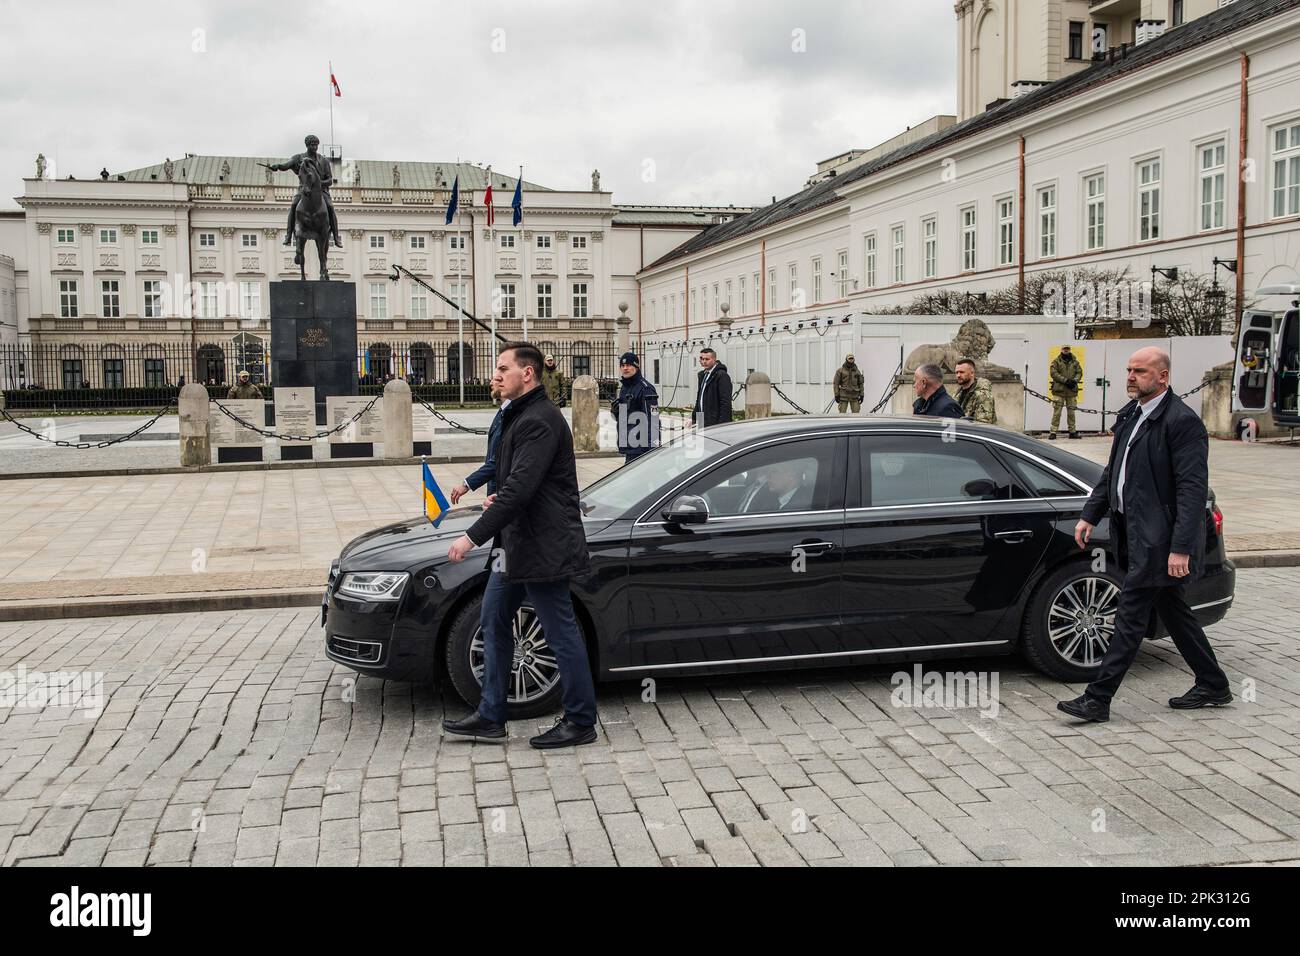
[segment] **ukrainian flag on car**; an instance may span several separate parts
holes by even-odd
[[[431,472],[427,462],[422,462],[423,488],[423,504],[425,517],[436,527],[450,508],[449,504]]]

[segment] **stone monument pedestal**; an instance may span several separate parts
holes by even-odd
[[[358,391],[357,356],[357,322],[355,282],[283,280],[270,283],[270,309],[272,381],[276,387],[310,387],[315,389],[318,424],[325,424],[325,399],[330,396],[356,396]]]

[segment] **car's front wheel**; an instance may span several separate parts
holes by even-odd
[[[1023,652],[1031,664],[1048,675],[1070,682],[1090,681],[1096,676],[1100,663],[1113,636],[1121,586],[1121,580],[1108,570],[1096,572],[1088,561],[1071,562],[1048,575],[1035,593],[1025,617],[1022,641]]]
[[[532,606],[525,604],[516,612],[512,629],[514,646],[507,700],[507,715],[509,719],[529,718],[555,712],[558,708],[562,691],[558,663],[544,636],[541,624]],[[450,626],[446,646],[446,668],[452,684],[458,695],[473,708],[480,700],[485,658],[483,631],[479,622],[483,595],[478,595],[461,608]]]

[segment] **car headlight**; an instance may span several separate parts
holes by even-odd
[[[410,576],[405,572],[355,572],[345,574],[336,592],[351,597],[380,601],[396,600],[400,597],[404,585]]]

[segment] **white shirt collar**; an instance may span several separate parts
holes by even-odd
[[[1144,403],[1139,403],[1140,414],[1144,418],[1150,415],[1160,404],[1168,393],[1168,388],[1157,396]]]

